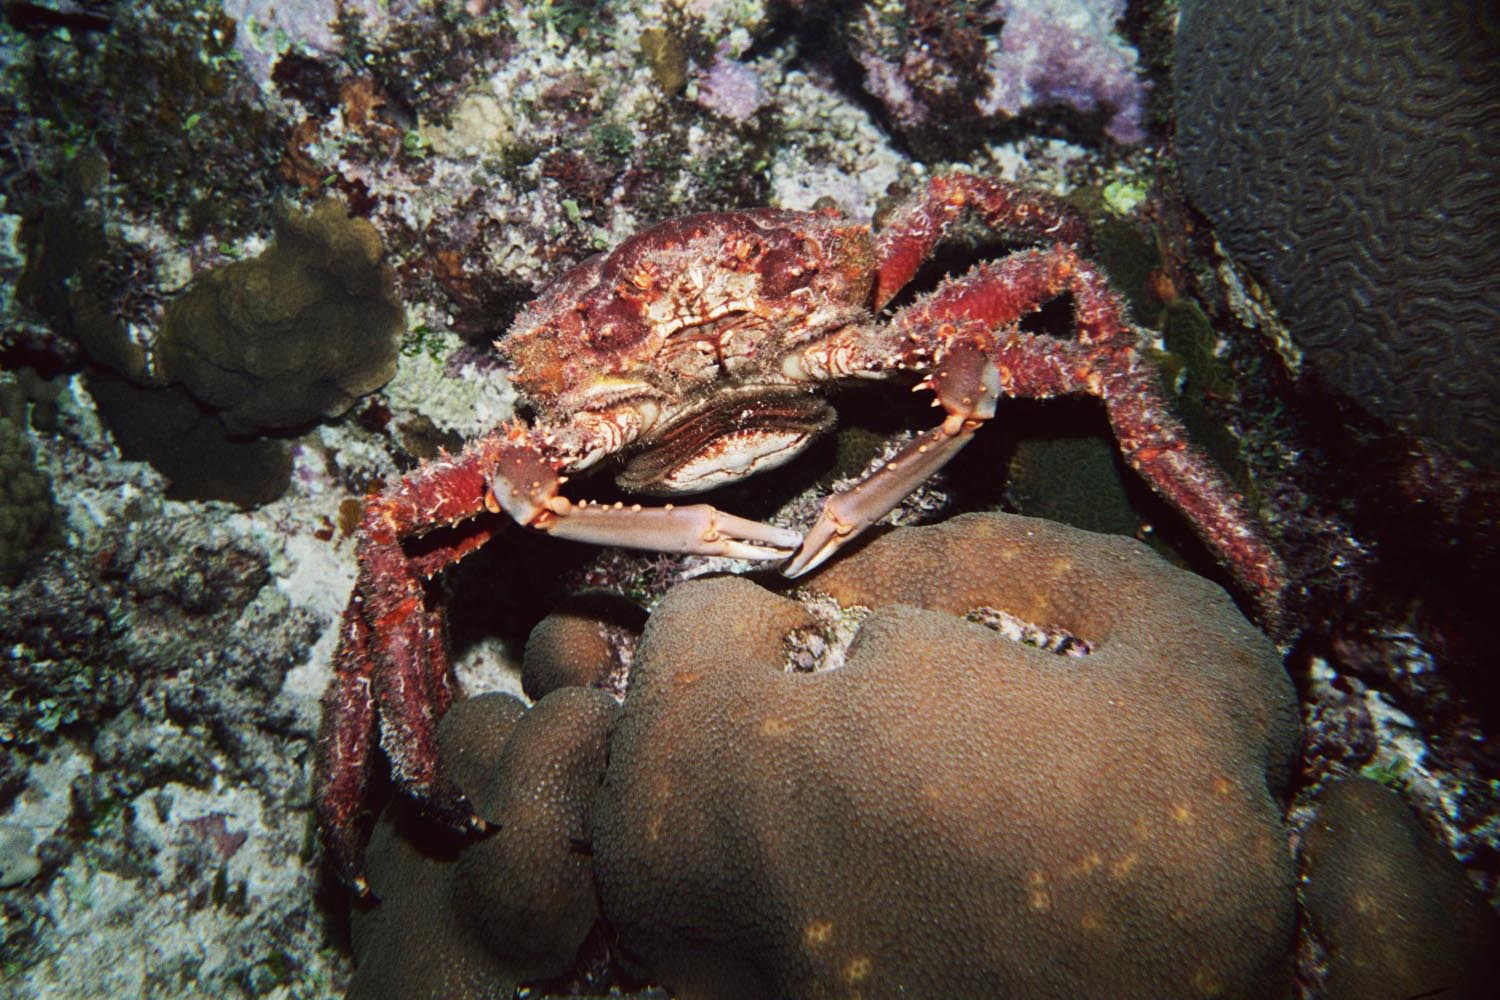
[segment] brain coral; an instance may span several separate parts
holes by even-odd
[[[380,387],[394,375],[405,315],[394,291],[394,274],[383,262],[379,235],[368,221],[349,218],[340,203],[327,199],[306,215],[287,213],[279,221],[275,242],[262,256],[215,269],[199,279],[167,309],[157,346],[158,364],[164,377],[182,384],[195,398],[216,408],[228,429],[241,432],[291,428],[348,410],[356,398]]]
[[[1316,817],[1305,833],[1306,885],[1304,897],[1313,928],[1328,953],[1327,1000],[1374,1000],[1432,996],[1474,998],[1492,995],[1500,961],[1493,948],[1500,935],[1495,918],[1451,855],[1424,831],[1413,813],[1396,793],[1371,780],[1342,780],[1319,794]]]
[[[1490,463],[1500,462],[1500,243],[1500,198],[1494,197],[1494,164],[1500,161],[1500,31],[1493,4],[1343,0],[1281,0],[1252,4],[1182,0],[1175,63],[1177,145],[1185,189],[1213,221],[1226,248],[1264,280],[1307,357],[1329,382],[1382,417]]]
[[[595,874],[602,905],[625,954],[681,998],[962,996],[1051,997],[1276,996],[1288,991],[1295,916],[1292,868],[1277,798],[1298,739],[1294,695],[1274,648],[1243,620],[1221,589],[1166,564],[1136,542],[1017,516],[975,515],[883,536],[816,577],[812,585],[846,605],[872,606],[841,667],[789,673],[787,638],[819,627],[802,605],[735,578],[690,582],[670,591],[649,621],[637,652],[595,814]],[[958,617],[977,608],[995,609],[1082,637],[1092,648],[1086,657],[1057,656]]]
[[[443,764],[481,813],[504,823],[492,836],[463,845],[419,843],[424,826],[405,823],[400,807],[389,809],[373,835],[368,855],[370,883],[382,902],[371,910],[356,912],[352,930],[357,969],[349,993],[351,1000],[485,1000],[511,997],[517,983],[567,972],[598,915],[588,856],[576,848],[590,837],[590,807],[603,769],[605,736],[617,706],[611,697],[599,691],[568,687],[543,699],[527,712],[515,698],[495,694],[457,703],[444,717],[438,733]]]

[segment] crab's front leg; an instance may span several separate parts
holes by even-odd
[[[460,454],[428,464],[385,493],[367,499],[359,536],[359,575],[342,620],[333,681],[325,695],[315,765],[317,811],[326,857],[344,882],[363,896],[369,892],[363,873],[360,829],[377,735],[397,786],[429,813],[459,832],[485,832],[490,824],[474,813],[463,793],[439,771],[435,726],[454,697],[442,611],[426,601],[425,580],[489,540],[506,522],[500,512],[521,525],[572,540],[645,549],[757,559],[784,559],[802,540],[797,532],[728,515],[708,505],[656,508],[575,503],[559,494],[569,456],[518,424],[477,441]]]
[[[783,569],[785,576],[798,577],[819,566],[869,526],[875,523],[950,461],[970,441],[975,431],[994,416],[1000,392],[998,370],[982,349],[973,345],[956,345],[947,351],[943,367],[918,386],[933,389],[947,415],[941,424],[905,444],[851,488],[826,498],[820,516],[804,537],[803,545]]]
[[[794,367],[810,378],[830,380],[902,370],[926,373],[918,388],[931,388],[947,416],[936,428],[909,442],[848,490],[829,497],[801,547],[782,572],[794,578],[812,570],[896,506],[960,451],[977,429],[994,416],[999,395],[1014,390],[1005,381],[997,351],[1011,325],[1050,300],[1080,284],[1080,274],[1091,274],[1073,250],[1061,246],[1013,255],[995,264],[986,264],[944,284],[927,297],[897,312],[889,325],[851,327],[805,349]],[[923,236],[929,247],[942,234],[931,227],[950,222],[965,201],[936,181],[922,198],[899,219],[897,229],[909,238],[894,245],[898,264],[911,250],[906,244]],[[1114,316],[1096,316],[1079,308],[1078,341],[1103,344],[1119,337]],[[933,223],[932,218],[945,205],[952,211]],[[1044,393],[1050,395],[1078,389],[1071,385]],[[973,180],[956,174],[953,180]]]

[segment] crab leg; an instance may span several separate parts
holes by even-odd
[[[322,712],[315,759],[315,799],[318,827],[326,856],[341,879],[363,896],[370,890],[355,860],[360,854],[359,818],[365,804],[377,726],[375,706],[371,685],[370,628],[363,611],[358,589],[342,616],[339,645],[335,660],[335,674],[322,699]]]
[[[961,342],[946,352],[941,368],[918,387],[932,388],[948,415],[939,426],[904,445],[893,457],[873,470],[851,489],[827,498],[817,522],[808,530],[801,548],[783,570],[784,576],[797,577],[823,563],[848,541],[873,524],[950,461],[970,441],[975,431],[995,415],[1001,389],[1000,372],[982,348]]]
[[[611,506],[584,502],[548,507],[554,517],[539,526],[555,536],[576,541],[656,551],[725,556],[753,560],[777,560],[787,557],[803,540],[797,531],[740,518],[707,505],[648,507],[618,504]]]
[[[1084,393],[1101,399],[1125,460],[1195,527],[1203,541],[1256,601],[1263,621],[1274,629],[1286,580],[1280,559],[1254,528],[1253,516],[1209,459],[1190,446],[1161,391],[1155,371],[1139,354],[1121,304],[1102,276],[1067,247],[1014,255],[996,265],[980,267],[898,313],[894,321],[904,333],[900,357],[873,356],[858,329],[840,344],[817,346],[824,357],[840,356],[849,367],[926,369],[931,372],[920,387],[932,388],[948,415],[941,427],[914,441],[846,493],[830,498],[785,572],[792,577],[812,569],[880,517],[959,451],[974,429],[993,416],[998,395],[1037,398]],[[1074,341],[1018,332],[1012,323],[1065,291],[1073,295],[1077,333]]]
[[[809,572],[831,557],[846,543],[881,518],[944,466],[970,441],[974,433],[984,422],[980,419],[966,419],[955,413],[937,427],[904,445],[888,460],[873,470],[852,488],[827,498],[818,519],[806,534],[802,546],[783,569],[783,575],[794,578]]]
[[[1032,297],[1033,309],[1065,290],[1073,296],[1077,335],[1074,341],[1013,332],[990,346],[1003,394],[1033,398],[1086,393],[1101,399],[1123,457],[1156,493],[1180,512],[1219,561],[1255,601],[1263,624],[1274,632],[1279,623],[1287,574],[1279,557],[1256,528],[1254,516],[1211,459],[1189,444],[1185,428],[1172,414],[1172,406],[1162,393],[1158,371],[1136,350],[1137,339],[1125,317],[1124,305],[1105,277],[1069,248],[1058,247],[1010,258],[995,268],[981,269],[943,287],[903,315],[908,321],[941,326],[959,317],[988,319],[1002,325],[1017,318],[1011,298],[1018,292]]]
[[[1070,207],[1055,198],[993,178],[961,173],[934,176],[917,195],[899,207],[893,216],[882,223],[875,239],[878,268],[874,308],[883,308],[897,292],[908,284],[955,222],[967,212],[974,212],[990,229],[1018,231],[1056,243],[1080,243],[1087,231],[1082,221]]]
[[[847,491],[826,498],[819,518],[807,532],[802,546],[782,571],[787,577],[797,577],[817,567],[878,520],[953,458],[984,422],[993,417],[1002,387],[1000,370],[990,357],[1002,340],[995,332],[1066,290],[1082,262],[1070,250],[1060,249],[1016,255],[993,267],[983,267],[946,284],[925,299],[897,313],[895,322],[904,332],[901,353],[894,357],[880,355],[879,340],[866,340],[866,331],[857,328],[833,342],[813,345],[804,364],[834,374],[894,368],[927,368],[936,357],[942,362],[917,388],[933,388],[948,415],[940,426],[913,440]],[[1080,339],[1108,339],[1107,317],[1089,316],[1086,322],[1080,311]],[[1056,394],[1036,388],[1020,395]],[[844,370],[830,368],[833,358]],[[935,180],[933,191],[942,193]]]
[[[386,493],[367,498],[359,538],[361,571],[343,617],[332,682],[325,696],[314,764],[317,812],[326,857],[340,878],[363,896],[370,892],[362,872],[360,827],[377,734],[399,788],[456,830],[483,832],[489,825],[472,811],[464,795],[438,771],[434,727],[453,697],[441,613],[426,606],[424,580],[486,542],[504,522],[475,519],[486,511],[484,471],[501,442],[487,437],[461,454],[425,466]],[[408,554],[402,543],[434,525],[451,527],[452,535],[427,543],[417,555]]]

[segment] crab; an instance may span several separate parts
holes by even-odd
[[[357,541],[359,575],[343,618],[316,759],[317,809],[326,854],[345,883],[365,895],[360,829],[377,736],[397,787],[455,830],[477,832],[490,828],[437,766],[434,725],[455,695],[441,605],[429,597],[424,581],[512,525],[593,544],[782,562],[790,578],[815,569],[940,469],[995,415],[1000,398],[1087,394],[1101,400],[1125,460],[1188,521],[1267,618],[1275,614],[1284,582],[1282,566],[1240,498],[1206,457],[1188,445],[1116,293],[1079,251],[1085,225],[1065,204],[997,179],[957,173],[932,178],[876,228],[836,212],[764,209],[684,216],[659,223],[567,272],[529,305],[497,347],[508,360],[514,384],[536,414],[530,423],[512,422],[413,471],[388,490],[366,498]],[[858,379],[900,380],[933,395],[936,425],[898,447],[851,488],[829,497],[807,533],[734,516],[704,504],[601,504],[563,494],[568,479],[607,463],[630,492],[670,496],[703,491],[785,463],[835,424],[825,392]],[[887,308],[954,226],[967,217],[1034,245],[949,278],[903,306]],[[1063,295],[1071,297],[1074,333],[1067,338],[1021,330],[1020,320]]]

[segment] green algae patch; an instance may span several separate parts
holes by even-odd
[[[52,514],[53,498],[47,476],[36,467],[34,452],[19,422],[0,414],[0,585],[11,585],[18,579],[42,540]]]
[[[394,274],[384,262],[378,231],[368,221],[348,217],[341,203],[328,199],[306,214],[287,212],[277,222],[274,244],[257,258],[228,265],[205,274],[168,307],[156,348],[161,373],[215,410],[232,433],[290,429],[346,412],[356,399],[381,387],[394,375],[405,325],[404,311],[394,292]]]

